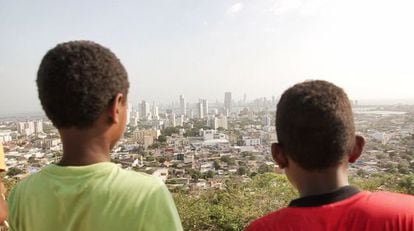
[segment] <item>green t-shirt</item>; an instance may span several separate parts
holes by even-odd
[[[115,164],[107,162],[78,167],[63,167],[52,164],[44,168],[39,172],[28,177],[18,184],[11,192],[8,200],[9,210],[9,222],[11,230],[22,231],[99,231],[132,230],[155,230],[159,231],[166,230],[170,231],[177,230],[182,230],[181,222],[171,195],[162,181],[155,177],[142,173],[124,170]]]

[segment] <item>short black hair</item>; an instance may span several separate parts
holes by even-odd
[[[333,84],[326,81],[318,80],[314,80],[297,84],[285,91],[278,102],[276,116],[276,129],[279,143],[283,151],[303,168],[310,171],[321,170],[338,165],[346,154],[353,150],[355,139],[355,130],[351,105],[346,93],[340,88]]]
[[[91,41],[69,41],[71,42],[62,43],[47,52],[41,62],[37,75],[37,83],[39,98],[46,114],[52,122],[58,128],[68,128],[72,127],[83,128],[91,127],[96,120],[118,93],[123,93],[126,98],[129,87],[127,72],[120,61],[109,49]]]

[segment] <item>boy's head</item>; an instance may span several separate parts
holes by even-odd
[[[40,65],[37,75],[37,83],[40,101],[46,114],[55,126],[59,129],[66,129],[70,128],[83,129],[92,127],[98,118],[113,102],[116,98],[118,94],[122,94],[122,103],[125,103],[129,85],[127,73],[120,61],[110,50],[100,45],[90,41],[73,41],[60,44],[47,52]]]
[[[283,93],[277,106],[276,119],[276,129],[278,137],[278,146],[286,156],[293,160],[302,168],[309,171],[321,170],[337,166],[347,157],[351,163],[356,160],[360,153],[356,157],[347,156],[352,153],[355,145],[355,130],[351,105],[346,93],[340,88],[329,82],[316,80],[318,81],[308,81],[294,85]]]

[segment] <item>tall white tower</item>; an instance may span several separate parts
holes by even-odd
[[[226,113],[230,113],[232,108],[232,99],[231,92],[225,92],[224,106],[226,111]]]
[[[149,103],[147,103],[144,99],[141,104],[141,115],[142,119],[147,120],[150,114],[150,108]]]
[[[204,118],[203,103],[200,101],[197,105],[197,107],[198,115],[200,119]]]
[[[185,117],[186,113],[186,104],[185,100],[184,95],[180,95],[180,111],[181,115],[184,115]]]

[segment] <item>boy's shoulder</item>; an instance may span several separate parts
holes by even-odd
[[[276,227],[284,227],[299,226],[303,227],[305,220],[313,221],[313,217],[317,220],[343,220],[343,217],[338,215],[338,210],[346,213],[353,214],[352,219],[347,217],[355,222],[354,219],[359,220],[363,220],[367,222],[377,221],[398,220],[403,217],[406,219],[409,224],[414,224],[414,196],[405,194],[390,192],[372,192],[362,191],[350,198],[330,204],[312,207],[287,207],[270,213],[254,221],[247,227],[246,231],[265,230],[277,230]]]
[[[12,193],[16,193],[16,191],[28,191],[26,190],[34,191],[37,189],[42,190],[48,188],[51,184],[70,185],[72,181],[78,183],[83,182],[86,184],[100,184],[109,185],[112,190],[119,189],[119,191],[126,190],[125,192],[129,190],[143,190],[150,191],[158,189],[165,186],[161,179],[157,177],[141,172],[123,169],[119,166],[113,163],[103,163],[80,167],[62,167],[52,164],[45,167],[39,171],[26,177],[16,184]]]
[[[393,215],[402,214],[406,213],[411,215],[414,219],[414,196],[406,194],[391,192],[383,191],[378,192],[362,192],[366,195],[355,205],[355,209],[364,211],[364,213],[373,214],[371,215],[377,217],[381,216],[385,217]]]
[[[267,230],[276,230],[275,227],[283,227],[285,222],[289,223],[292,219],[293,218],[286,215],[289,213],[289,208],[282,208],[278,210],[270,213],[262,217],[257,219],[250,223],[248,227],[247,226],[246,231]],[[285,218],[287,217],[287,221]]]

